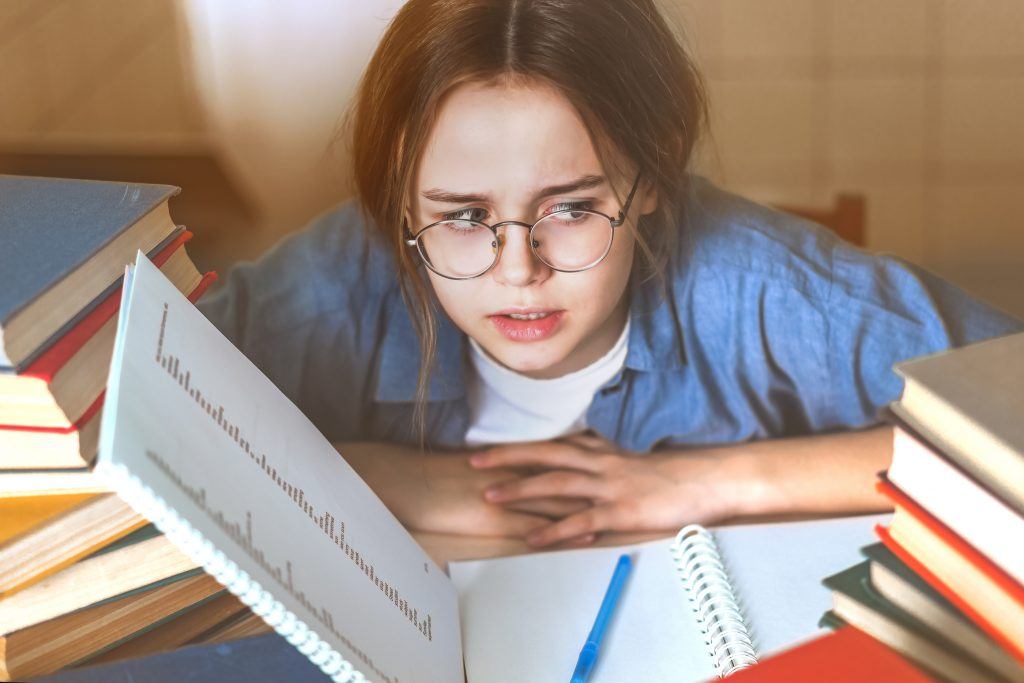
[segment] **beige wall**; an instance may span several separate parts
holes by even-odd
[[[7,147],[128,147],[138,144],[153,146],[194,146],[200,142],[205,128],[182,38],[186,34],[175,0],[0,0],[0,143]]]
[[[894,252],[929,267],[1022,316],[1024,311],[1024,2],[1013,0],[667,0],[663,3],[684,26],[708,78],[713,110],[714,154],[707,154],[702,166],[729,188],[767,200],[824,204],[835,191],[848,190],[866,193],[868,240],[870,248]]]
[[[399,0],[304,0],[298,3],[275,0],[245,0],[246,12],[237,11],[239,3],[204,0],[180,0],[190,32],[194,71],[200,97],[205,104],[211,133],[227,163],[258,204],[270,235],[300,224],[349,193],[350,181],[345,144],[334,144],[342,114],[388,20],[403,2]]]
[[[868,246],[907,256],[1024,317],[1024,0],[662,0],[672,17],[682,24],[709,81],[714,135],[702,152],[701,168],[729,188],[765,201],[825,205],[837,191],[863,192],[868,198]],[[264,245],[347,194],[345,147],[329,147],[338,119],[365,61],[400,0],[305,0],[285,5],[265,0],[226,3],[203,0],[5,0],[0,3],[0,144],[205,146],[218,151],[261,210]]]

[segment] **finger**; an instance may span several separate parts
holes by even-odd
[[[533,547],[542,547],[565,541],[572,538],[598,533],[609,529],[611,521],[609,508],[605,506],[596,506],[589,509],[535,530],[527,534],[525,541]]]
[[[509,480],[488,486],[484,491],[484,499],[493,503],[504,503],[532,498],[563,497],[595,499],[603,497],[607,491],[608,485],[604,480],[586,473],[564,470],[558,470],[533,476]]]
[[[538,530],[551,523],[550,519],[543,516],[496,507],[494,509],[496,514],[489,526],[495,535],[522,538]]]
[[[550,519],[559,519],[582,511],[591,506],[591,502],[585,499],[565,498],[545,498],[540,499],[528,499],[504,504],[504,508],[530,514],[541,515]]]
[[[583,447],[589,450],[598,451],[606,450],[610,447],[614,447],[614,445],[602,437],[590,432],[583,432],[563,437],[558,441],[562,442],[569,443]]]
[[[553,549],[566,549],[586,547],[592,545],[595,541],[597,537],[597,534],[587,534],[569,539],[568,539],[553,546]]]
[[[597,464],[593,459],[593,455],[573,444],[552,442],[548,441],[498,446],[475,453],[468,458],[472,467],[482,469],[500,467],[521,467],[540,466],[550,469],[574,469],[593,472],[597,470]]]

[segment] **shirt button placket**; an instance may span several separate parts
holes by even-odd
[[[621,371],[596,392],[587,413],[587,426],[606,438],[617,443],[621,411],[621,396],[623,385],[623,377]]]

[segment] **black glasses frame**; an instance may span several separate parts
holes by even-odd
[[[609,252],[614,241],[615,229],[624,223],[640,180],[640,174],[638,174],[623,206],[615,219],[599,211],[587,209],[570,209],[565,212],[576,214],[583,213],[600,216],[609,221],[612,229],[611,237],[603,254],[594,262],[582,268],[572,269],[564,269],[558,268],[548,262],[536,251],[539,244],[534,238],[534,230],[539,223],[553,215],[563,212],[559,211],[543,216],[532,224],[520,221],[504,221],[491,225],[480,221],[443,219],[427,225],[414,235],[405,227],[405,245],[415,246],[420,257],[426,267],[439,276],[451,280],[467,280],[482,276],[494,267],[500,258],[501,250],[504,244],[504,237],[497,232],[498,228],[508,225],[515,225],[528,228],[530,249],[535,257],[553,270],[567,273],[584,271],[596,266],[604,260]],[[420,243],[421,236],[434,226],[451,222],[469,223],[485,227],[493,233],[494,239],[491,246],[495,249],[493,261],[482,271],[471,276],[457,277],[441,273],[432,266]]]

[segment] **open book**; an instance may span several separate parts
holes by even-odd
[[[485,673],[498,653],[486,646],[495,625],[527,626],[567,645],[557,658],[575,658],[589,628],[612,566],[595,550],[514,558],[501,563],[459,566],[456,574],[464,596],[462,629],[456,587],[312,424],[248,359],[230,344],[147,259],[141,258],[126,274],[96,471],[114,490],[335,681],[463,682],[463,634],[471,682],[498,680]],[[767,644],[786,643],[815,631],[812,619],[790,620],[788,608],[797,605],[816,618],[829,605],[827,593],[819,605],[807,600],[821,578],[857,560],[857,547],[871,540],[872,519],[863,519],[809,531],[762,533],[737,529],[719,534],[719,542],[742,598],[750,597],[756,642],[763,627]],[[623,601],[628,608],[613,626],[612,640],[633,637],[624,626],[633,604],[650,601],[651,619],[640,626],[665,640],[661,652],[678,651],[686,671],[714,672],[705,654],[699,661],[684,653],[701,651],[704,639],[696,626],[667,627],[676,612],[659,608],[681,600],[666,544],[638,548],[642,556]],[[571,672],[550,652],[532,652],[508,640],[500,647],[516,659],[503,673],[511,680],[566,680]],[[575,586],[598,589],[570,597],[561,592],[562,608],[531,614],[522,608],[557,575],[564,581],[568,569]],[[793,558],[819,558],[819,564],[801,564],[800,584],[766,578]],[[499,613],[479,610],[497,592],[508,598]],[[511,571],[515,584],[490,581],[493,571],[508,572],[524,562],[524,572]],[[624,680],[599,661],[594,681]],[[768,584],[782,596],[762,599],[759,591]],[[796,629],[776,629],[772,620],[799,623]],[[619,659],[625,664],[631,653],[612,643]]]
[[[859,547],[873,541],[872,526],[887,517],[875,515],[816,521],[722,527],[711,532],[697,525],[686,527],[674,538],[625,547],[584,549],[450,564],[450,572],[460,594],[464,649],[468,680],[495,683],[518,681],[565,681],[574,666],[583,635],[588,632],[618,554],[628,552],[635,563],[608,632],[593,681],[703,681],[735,672],[765,654],[770,654],[820,633],[818,622],[832,604],[832,592],[820,584],[822,578],[860,559]]]

